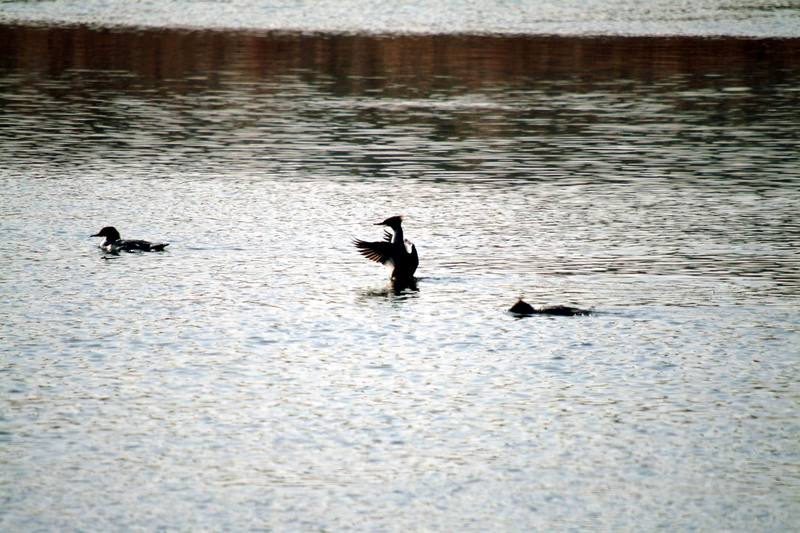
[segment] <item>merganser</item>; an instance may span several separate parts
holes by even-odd
[[[413,243],[404,238],[403,231],[401,225],[403,216],[394,216],[374,225],[388,226],[393,231],[384,230],[384,241],[371,242],[355,239],[353,243],[362,255],[373,261],[392,267],[390,279],[398,281],[411,281],[419,263],[417,251]]]
[[[591,311],[577,308],[559,305],[555,306],[548,306],[537,309],[520,299],[508,310],[512,313],[522,316],[526,316],[535,314],[555,316],[574,316],[587,315],[591,314]]]
[[[103,227],[97,234],[89,236],[92,237],[105,237],[105,242],[100,246],[104,251],[117,254],[121,251],[130,252],[158,252],[163,251],[165,247],[169,245],[168,243],[153,243],[142,240],[122,240],[118,231],[113,227]]]

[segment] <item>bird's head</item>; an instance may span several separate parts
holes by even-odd
[[[96,234],[90,237],[104,237],[109,240],[114,241],[120,239],[120,234],[114,227],[108,226],[103,228]]]
[[[377,223],[374,225],[382,225],[387,226],[395,230],[400,229],[403,218],[402,216],[394,216],[384,220],[383,222]]]

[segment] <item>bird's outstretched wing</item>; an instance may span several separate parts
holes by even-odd
[[[356,239],[352,242],[359,250],[360,253],[368,259],[379,263],[384,264],[391,259],[391,243],[386,241],[374,242],[368,242]]]
[[[391,242],[393,237],[393,234],[388,230],[384,229],[384,240],[388,242]]]

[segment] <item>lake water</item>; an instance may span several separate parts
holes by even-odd
[[[800,221],[800,39],[293,34],[5,24],[0,35],[0,531],[259,530],[466,531],[599,530],[788,531],[800,525]],[[404,213],[406,233],[421,253],[417,290],[393,291],[385,269],[360,257],[350,240],[382,238],[375,222]],[[126,237],[170,241],[167,253],[105,256],[88,236],[112,224]],[[517,319],[506,311],[520,295],[535,305],[564,304],[595,309],[590,317]]]
[[[46,3],[21,0],[3,0],[0,4],[0,22],[96,25],[107,27],[141,27],[199,29],[396,34],[433,34],[578,35],[663,35],[765,37],[800,37],[800,4],[795,0],[750,0],[746,1],[716,0],[569,0],[547,1],[491,0],[439,0],[435,2],[388,3],[381,0],[204,0],[160,0],[156,2],[131,2],[127,0],[50,0]]]

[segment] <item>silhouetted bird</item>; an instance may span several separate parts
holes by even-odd
[[[534,315],[534,314],[556,316],[572,316],[587,315],[591,314],[591,311],[577,308],[559,305],[557,306],[548,306],[540,308],[535,308],[521,299],[520,299],[508,310],[512,313],[523,316]]]
[[[369,242],[356,239],[352,242],[358,248],[360,253],[370,260],[392,267],[391,279],[406,282],[411,281],[419,263],[418,255],[414,244],[404,238],[402,227],[402,216],[394,216],[374,225],[388,226],[393,231],[384,230],[384,241]]]
[[[142,252],[158,252],[163,251],[165,247],[169,245],[168,243],[153,243],[142,240],[122,240],[118,231],[113,227],[104,227],[96,234],[90,237],[105,237],[105,241],[100,247],[105,251],[112,253],[119,253],[120,251],[131,252],[141,251]]]

